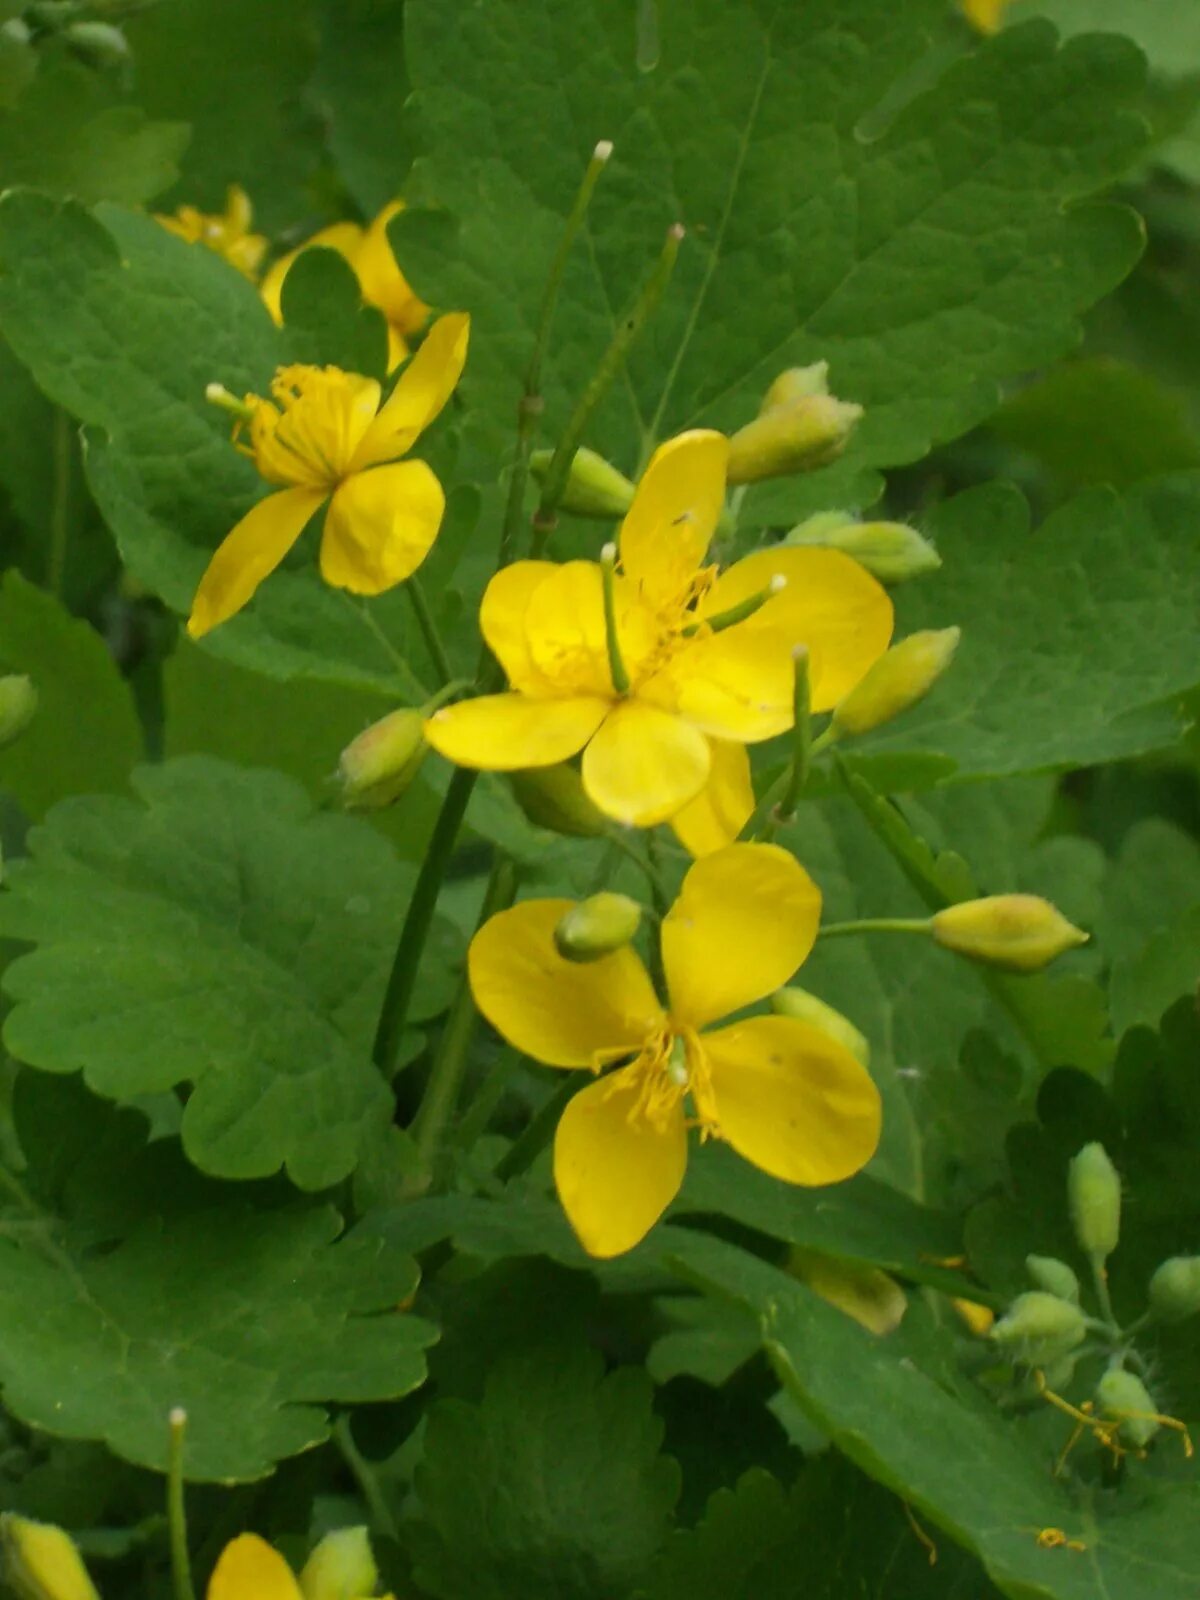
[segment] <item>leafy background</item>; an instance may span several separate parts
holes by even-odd
[[[1045,1407],[1007,1416],[976,1379],[979,1351],[949,1299],[1004,1305],[1032,1248],[1073,1256],[1062,1193],[1066,1159],[1088,1138],[1103,1138],[1126,1180],[1125,1234],[1112,1271],[1118,1311],[1132,1318],[1156,1261],[1200,1238],[1195,986],[1200,967],[1199,547],[1200,34],[1183,9],[1117,0],[1014,0],[1005,29],[985,41],[944,1],[499,0],[449,13],[433,0],[171,0],[123,19],[128,54],[103,59],[17,3],[0,10],[0,665],[36,679],[40,714],[0,759],[5,1056],[0,1074],[0,1504],[69,1525],[113,1597],[166,1581],[160,1509],[166,1409],[186,1404],[199,1573],[238,1527],[258,1527],[297,1560],[326,1527],[368,1521],[392,1591],[444,1600],[513,1592],[559,1597],[718,1595],[1183,1599],[1200,1583],[1195,1471],[1170,1438],[1114,1485],[1086,1445],[1053,1475],[1069,1424]],[[457,671],[474,668],[472,612],[494,560],[517,394],[547,265],[587,156],[600,137],[616,143],[565,280],[545,377],[544,443],[552,440],[674,221],[688,230],[670,291],[588,438],[632,474],[658,438],[689,425],[740,426],[781,366],[824,358],[836,391],[868,408],[851,450],[834,467],[746,494],[731,551],[829,506],[911,519],[938,545],[943,568],[896,593],[900,627],[963,626],[956,668],[923,705],[855,749],[803,807],[787,838],[821,885],[830,917],[900,914],[981,891],[1045,892],[1093,941],[1036,979],[990,978],[921,944],[832,941],[801,976],[867,1034],[888,1120],[872,1169],[829,1194],[788,1191],[706,1147],[667,1223],[620,1263],[588,1263],[549,1197],[545,1155],[505,1179],[550,1086],[482,1036],[440,1194],[412,1199],[404,1134],[458,979],[492,844],[515,859],[525,888],[627,881],[602,843],[566,841],[529,823],[500,781],[478,786],[394,1080],[371,1064],[372,1027],[396,931],[449,773],[433,758],[399,807],[372,818],[333,815],[329,776],[347,739],[394,703],[419,704],[436,681],[399,591],[363,606],[319,586],[305,546],[234,623],[197,647],[177,627],[208,554],[258,491],[203,387],[260,388],[283,358],[379,366],[382,330],[337,260],[311,257],[290,286],[287,329],[275,329],[251,286],[213,255],[171,237],[146,214],[185,202],[216,210],[238,181],[276,251],[404,193],[393,248],[427,301],[472,311],[474,348],[459,400],[422,445],[452,491],[427,580]],[[1200,1423],[1194,1325],[1149,1340],[1162,1404]],[[872,1333],[839,1310],[853,1288],[858,1308],[902,1301],[900,1324]],[[592,553],[607,530],[563,520],[553,550]],[[1043,1548],[1046,1527],[1085,1547]]]

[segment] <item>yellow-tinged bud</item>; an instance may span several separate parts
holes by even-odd
[[[863,411],[862,407],[823,393],[811,393],[771,407],[731,436],[727,477],[730,486],[808,471],[827,465],[841,456]]]
[[[861,735],[891,720],[920,701],[925,696],[952,661],[961,636],[959,627],[941,630],[925,630],[911,635],[890,649],[876,661],[859,682],[834,709],[833,724],[840,735]]]
[[[1081,1248],[1089,1258],[1106,1259],[1115,1249],[1119,1240],[1121,1204],[1120,1179],[1102,1144],[1093,1142],[1084,1146],[1069,1163],[1067,1181],[1069,1210],[1076,1238]]]
[[[1025,1259],[1026,1269],[1038,1288],[1078,1305],[1080,1291],[1078,1278],[1070,1266],[1056,1258],[1030,1254]]]
[[[424,716],[420,711],[403,708],[390,713],[363,731],[342,751],[337,772],[343,804],[350,809],[377,809],[393,804],[411,784],[428,750],[423,733]]]
[[[66,1531],[54,1525],[34,1521],[6,1512],[0,1518],[0,1545],[3,1551],[3,1578],[19,1600],[100,1600],[75,1544]]]
[[[760,415],[786,406],[797,400],[817,395],[829,395],[828,363],[823,360],[806,366],[790,368],[780,373],[767,389],[760,407]]]
[[[37,691],[29,676],[15,674],[0,677],[0,750],[15,740],[31,721],[37,709],[38,697]]]
[[[1040,970],[1065,951],[1086,943],[1089,936],[1074,926],[1051,903],[1039,897],[1025,894],[1008,894],[961,902],[935,913],[930,924],[934,938],[942,946],[981,962],[1023,974]]]
[[[299,1585],[305,1600],[362,1600],[375,1594],[378,1584],[378,1571],[371,1549],[367,1527],[357,1526],[333,1531],[325,1536],[313,1550],[299,1576]]]
[[[543,768],[520,770],[509,775],[513,795],[525,815],[534,825],[572,837],[597,837],[607,832],[613,824],[587,796],[579,772],[567,763]]]
[[[1037,1290],[1021,1294],[1014,1300],[1005,1314],[992,1327],[990,1336],[1012,1359],[1040,1367],[1058,1359],[1084,1341],[1087,1332],[1085,1316],[1079,1307],[1050,1293]]]
[[[1120,1368],[1112,1368],[1105,1372],[1097,1384],[1095,1391],[1096,1406],[1101,1416],[1120,1422],[1119,1435],[1125,1442],[1139,1449],[1145,1447],[1160,1429],[1157,1405],[1144,1384],[1135,1374]]]
[[[858,522],[841,513],[818,513],[790,530],[783,541],[786,545],[836,549],[852,557],[884,584],[896,584],[940,568],[941,560],[931,543],[908,524],[888,522]]]
[[[869,1067],[870,1051],[868,1040],[845,1016],[814,995],[797,986],[789,986],[775,992],[770,999],[771,1008],[776,1014],[806,1022],[845,1048],[865,1067]]]
[[[631,505],[636,486],[601,455],[585,447],[580,447],[574,456],[560,504],[564,511],[581,517],[611,519],[623,516]],[[530,471],[538,482],[544,481],[554,452],[548,450],[537,450],[530,456]]]
[[[1163,1322],[1181,1322],[1200,1312],[1200,1257],[1172,1257],[1161,1263],[1152,1276],[1149,1286],[1149,1303],[1154,1314]]]
[[[815,1250],[796,1248],[790,1252],[786,1270],[828,1303],[852,1318],[869,1331],[879,1336],[890,1334],[898,1327],[907,1310],[907,1298],[899,1283],[881,1269],[841,1260]]]
[[[597,960],[627,945],[637,933],[641,917],[641,907],[637,902],[622,894],[605,891],[579,902],[563,915],[554,931],[554,941],[559,954],[566,960],[581,963]]]

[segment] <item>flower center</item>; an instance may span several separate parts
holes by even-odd
[[[635,1076],[637,1093],[628,1113],[628,1121],[649,1123],[657,1132],[667,1128],[684,1098],[690,1095],[694,1111],[688,1125],[699,1127],[703,1139],[719,1134],[712,1097],[708,1065],[698,1035],[691,1029],[669,1021],[648,1036],[640,1053],[626,1070]],[[611,1081],[614,1094],[623,1085],[615,1073]]]
[[[249,422],[250,446],[242,448],[251,456],[263,477],[273,483],[331,490],[349,473],[355,453],[378,409],[381,388],[373,380],[335,368],[294,365],[278,369],[272,382],[272,400],[251,395],[246,399],[253,411]]]

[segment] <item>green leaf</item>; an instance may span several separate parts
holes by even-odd
[[[301,253],[287,273],[280,298],[290,360],[311,365],[334,365],[383,380],[387,363],[387,325],[379,309],[363,304],[358,279],[346,259],[334,249],[316,248]]]
[[[1002,1416],[990,1400],[946,1387],[914,1362],[891,1359],[885,1345],[785,1274],[722,1241],[676,1232],[679,1271],[758,1313],[765,1347],[783,1383],[809,1416],[855,1464],[903,1498],[926,1525],[934,1525],[976,1554],[1001,1592],[1018,1600],[1146,1600],[1185,1600],[1193,1593],[1200,1555],[1196,1531],[1200,1492],[1194,1478],[1173,1482],[1138,1476],[1107,1496],[1082,1483],[1053,1476],[1053,1453],[1044,1448],[1037,1432]],[[1040,1547],[1037,1535],[1051,1527],[1086,1545],[1084,1551]]]
[[[15,571],[8,572],[0,586],[0,660],[4,671],[28,673],[38,690],[38,709],[32,722],[12,745],[0,752],[0,786],[13,794],[30,817],[39,817],[47,808],[69,795],[126,789],[130,771],[143,752],[141,731],[128,690],[102,640],[89,625],[68,615],[53,597],[33,587]]]
[[[403,46],[403,0],[327,0],[322,9],[321,50],[310,94],[325,120],[327,144],[341,180],[365,215],[373,215],[398,194],[411,159],[399,111],[409,93]]]
[[[1154,1026],[1177,997],[1192,987],[1200,970],[1200,846],[1185,832],[1161,819],[1152,817],[1135,824],[1127,835],[1104,886],[1104,911],[1097,933],[1111,959],[1110,998],[1114,1030],[1119,1034],[1138,1023]]]
[[[188,1412],[186,1473],[193,1479],[227,1481],[262,1477],[276,1461],[327,1439],[330,1423],[322,1402],[356,1402],[402,1396],[424,1381],[423,1349],[436,1336],[429,1324],[395,1310],[417,1287],[416,1263],[375,1235],[344,1229],[334,1209],[259,1192],[237,1195],[190,1172],[172,1140],[147,1144],[142,1117],[98,1103],[76,1083],[25,1072],[17,1084],[18,1127],[29,1165],[18,1185],[9,1177],[0,1209],[0,1383],[8,1411],[35,1427],[72,1438],[100,1440],[130,1461],[162,1471],[166,1466],[167,1413],[181,1404]]]
[[[109,199],[133,206],[150,201],[173,183],[190,135],[185,122],[151,121],[139,107],[117,103],[103,76],[70,61],[60,61],[33,77],[13,108],[0,113],[0,170],[5,188],[28,185],[69,195],[85,203]],[[180,109],[176,106],[163,109],[174,116]]]
[[[977,1563],[942,1542],[932,1555],[918,1537],[899,1500],[834,1454],[810,1463],[790,1491],[759,1468],[746,1473],[732,1489],[719,1489],[710,1499],[699,1526],[674,1534],[647,1590],[645,1600],[792,1600],[800,1593],[808,1600],[948,1600],[984,1600],[995,1591],[982,1579]]]
[[[151,220],[105,206],[94,217],[81,207],[28,194],[7,194],[0,203],[0,323],[43,390],[87,426],[86,467],[90,486],[132,574],[185,615],[213,550],[265,489],[257,472],[230,444],[228,418],[204,399],[206,384],[219,380],[235,393],[265,393],[276,365],[287,359],[287,346],[248,280],[209,250],[177,239]],[[250,608],[211,635],[205,646],[240,664],[284,678],[306,673],[420,702],[426,695],[403,659],[409,608],[400,589],[368,604],[320,583],[308,535],[288,566],[272,575]]]
[[[1122,278],[1141,250],[1137,219],[1120,208],[1079,203],[1119,175],[1139,149],[1141,124],[1128,110],[1140,91],[1141,60],[1124,40],[1086,39],[1059,51],[1044,24],[1011,31],[937,72],[927,55],[929,37],[944,20],[944,0],[808,0],[803,6],[667,0],[656,7],[659,53],[652,71],[637,70],[633,6],[493,4],[464,13],[450,30],[436,0],[415,0],[406,10],[406,49],[417,145],[413,195],[452,217],[408,211],[391,225],[398,256],[424,298],[472,311],[476,338],[468,389],[495,419],[485,447],[509,443],[494,427],[509,417],[549,262],[594,143],[607,137],[616,147],[589,210],[586,236],[569,263],[545,386],[550,435],[561,427],[670,224],[682,220],[689,229],[671,287],[629,372],[597,421],[594,443],[628,471],[655,439],[698,423],[732,430],[754,416],[761,393],[783,367],[826,358],[835,392],[868,408],[854,444],[838,468],[771,494],[778,505],[862,503],[878,490],[874,469],[916,459],[994,410],[1000,382],[1071,347],[1079,313]]]
[[[171,0],[170,4],[147,7],[122,23],[137,65],[140,98],[151,115],[184,116],[192,126],[192,137],[172,201],[185,201],[212,212],[223,209],[227,184],[235,180],[245,187],[255,208],[255,222],[269,231],[295,227],[311,205],[308,186],[320,157],[319,125],[304,106],[304,90],[315,60],[316,32],[312,0],[257,0],[250,6],[239,0]]]
[[[424,1455],[415,1479],[419,1511],[405,1529],[415,1556],[414,1572],[422,1589],[440,1600],[506,1600],[518,1593],[530,1600],[604,1600],[629,1593],[643,1578],[663,1539],[680,1484],[675,1462],[658,1454],[663,1431],[651,1408],[651,1385],[643,1372],[629,1367],[605,1373],[602,1357],[584,1345],[565,1344],[549,1359],[544,1351],[497,1362],[479,1405],[453,1400],[437,1404],[429,1411]]]
[[[1200,511],[1200,476],[1181,475],[1138,486],[1122,498],[1107,490],[1089,490],[1055,512],[1033,533],[1024,499],[1013,489],[993,484],[961,494],[940,507],[928,525],[945,563],[939,572],[897,594],[898,632],[958,623],[964,634],[952,667],[921,704],[854,749],[854,757],[881,788],[906,786],[906,770],[897,757],[937,755],[956,764],[948,775],[959,779],[1000,776],[1109,761],[1165,747],[1177,738],[1182,726],[1177,701],[1200,683],[1200,644],[1194,624],[1200,588],[1200,549],[1193,534]]]
[[[202,758],[183,758],[134,775],[139,802],[95,797],[65,802],[30,839],[32,860],[14,865],[9,893],[0,898],[0,933],[37,946],[8,966],[5,988],[15,1003],[4,1030],[7,1046],[18,1058],[52,1073],[82,1070],[91,1089],[118,1100],[190,1084],[181,1130],[187,1156],[203,1170],[233,1179],[269,1175],[283,1166],[301,1189],[322,1189],[350,1173],[372,1128],[390,1116],[391,1098],[370,1057],[373,1032],[411,878],[380,837],[360,821],[316,812],[302,791],[278,774],[244,771]]]

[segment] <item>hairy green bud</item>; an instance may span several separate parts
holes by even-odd
[[[1101,1416],[1120,1422],[1119,1435],[1123,1441],[1137,1448],[1144,1448],[1159,1431],[1158,1408],[1147,1388],[1135,1374],[1120,1368],[1112,1368],[1105,1372],[1095,1388],[1095,1403]]]
[[[1170,1323],[1183,1321],[1200,1312],[1200,1256],[1170,1258],[1161,1263],[1152,1276],[1149,1285],[1149,1301],[1152,1311],[1161,1321]]]
[[[376,1593],[379,1577],[366,1526],[357,1526],[336,1530],[324,1536],[314,1549],[299,1576],[299,1584],[304,1600],[362,1600]]]
[[[1119,1240],[1121,1204],[1120,1179],[1102,1144],[1093,1142],[1084,1146],[1069,1163],[1067,1184],[1069,1210],[1075,1234],[1081,1249],[1092,1259],[1105,1260],[1115,1249]]]
[[[814,995],[797,986],[789,986],[775,992],[770,999],[771,1008],[776,1014],[808,1023],[845,1048],[865,1067],[869,1066],[870,1050],[868,1040],[845,1016]]]
[[[580,517],[610,520],[623,516],[632,503],[636,486],[601,455],[585,447],[580,447],[575,453],[560,504],[562,510]],[[553,454],[551,450],[537,450],[530,455],[530,472],[539,483],[545,480]]]
[[[1030,1254],[1025,1259],[1026,1268],[1037,1288],[1078,1305],[1080,1290],[1078,1278],[1070,1266],[1056,1258]]]
[[[566,763],[540,768],[520,770],[508,775],[514,797],[528,819],[535,825],[564,835],[578,837],[597,837],[606,833],[613,825],[587,796],[579,772]]]
[[[393,804],[411,784],[428,750],[423,731],[424,717],[420,711],[402,708],[387,715],[363,731],[342,751],[337,772],[343,804],[349,809],[379,809]]]
[[[1086,1319],[1079,1307],[1051,1293],[1037,1290],[1021,1294],[1014,1300],[1005,1314],[992,1327],[990,1337],[1011,1359],[1031,1365],[1044,1366],[1059,1359],[1082,1342],[1086,1335]]]
[[[38,697],[37,690],[27,675],[13,674],[0,677],[0,750],[12,742],[21,734],[31,721],[37,709]]]
[[[838,704],[833,713],[833,726],[840,735],[861,735],[887,723],[923,699],[951,663],[961,636],[959,627],[916,632],[891,648],[872,665],[860,681]]]
[[[554,942],[559,954],[566,960],[581,963],[597,960],[627,945],[636,935],[641,920],[641,907],[637,902],[622,894],[605,891],[579,902],[563,915],[554,930]]]
[[[932,544],[908,524],[888,522],[858,522],[841,513],[819,513],[790,530],[783,541],[786,545],[835,549],[850,556],[884,584],[896,584],[940,568],[941,560]]]

